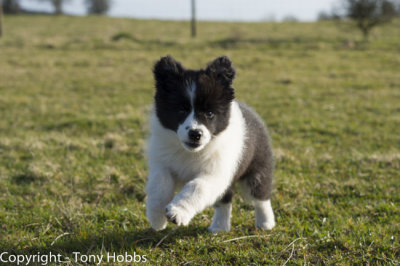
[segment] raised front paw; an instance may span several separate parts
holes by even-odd
[[[179,206],[172,204],[168,204],[166,208],[166,216],[168,220],[169,221],[178,225],[178,226],[182,225],[187,226],[193,216],[192,214],[191,214],[185,209]]]

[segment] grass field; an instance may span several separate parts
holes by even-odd
[[[400,264],[400,21],[375,29],[369,43],[360,42],[362,35],[348,24],[336,25],[330,22],[306,23],[199,23],[197,39],[189,38],[189,22],[146,21],[97,17],[63,17],[18,16],[4,18],[4,35],[0,42],[0,250],[15,254],[59,253],[72,259],[72,251],[87,254],[124,253],[145,255],[149,264],[325,264]],[[151,69],[156,59],[169,53],[190,68],[200,68],[219,55],[228,55],[233,60],[238,74],[234,84],[237,97],[253,106],[267,123],[272,136],[276,160],[275,186],[272,202],[277,222],[276,228],[268,232],[254,229],[254,211],[239,196],[235,197],[231,233],[212,235],[206,232],[212,216],[211,208],[196,216],[189,227],[178,228],[171,224],[165,231],[152,232],[145,217],[144,188],[147,173],[145,147],[148,130],[147,120],[154,91]]]

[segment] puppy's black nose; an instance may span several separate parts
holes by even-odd
[[[202,135],[202,131],[198,129],[194,130],[189,130],[188,135],[189,135],[189,139],[193,141],[199,141]]]

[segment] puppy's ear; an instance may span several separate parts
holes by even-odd
[[[209,64],[206,70],[206,73],[210,76],[215,79],[219,82],[224,86],[226,87],[230,87],[231,86],[236,73],[231,61],[227,56],[223,56],[216,58],[213,62]]]
[[[168,55],[166,56],[161,58],[155,65],[153,70],[154,76],[157,82],[164,82],[174,78],[178,77],[183,73],[184,69],[182,65],[178,62],[172,57],[172,56]]]

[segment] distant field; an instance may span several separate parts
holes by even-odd
[[[15,254],[59,253],[73,259],[72,252],[87,254],[124,253],[145,255],[150,264],[285,264],[400,264],[400,21],[373,30],[370,43],[363,43],[361,34],[347,24],[337,25],[330,22],[308,23],[198,23],[198,38],[190,39],[189,22],[146,21],[97,17],[63,17],[18,16],[4,18],[4,35],[0,42],[0,253],[5,251]],[[144,188],[147,172],[144,152],[148,128],[147,119],[153,96],[152,64],[160,57],[169,53],[188,67],[199,68],[219,55],[228,55],[233,60],[238,74],[234,84],[237,97],[253,106],[267,123],[272,136],[276,160],[276,178],[272,203],[278,226],[270,232],[255,230],[253,209],[236,196],[233,209],[232,232],[213,236],[206,231],[212,217],[212,208],[196,216],[189,227],[177,228],[172,224],[163,232],[152,232],[145,217]]]

